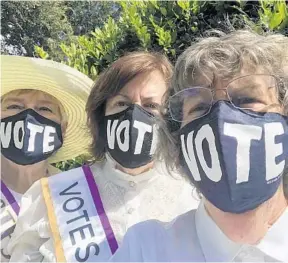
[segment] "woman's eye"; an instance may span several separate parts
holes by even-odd
[[[262,105],[262,102],[255,98],[244,97],[240,98],[242,97],[234,99],[232,101],[234,104],[235,105],[239,107],[243,107],[247,106],[246,107],[250,106],[250,107],[257,104],[261,103]]]
[[[42,111],[53,113],[53,112],[50,108],[46,107],[38,107],[40,108],[37,110]]]
[[[189,111],[189,114],[196,112],[203,111],[207,110],[209,107],[209,105],[205,104],[200,104],[196,106],[191,108]]]
[[[20,110],[24,109],[24,107],[20,105],[15,104],[11,105],[10,105],[5,108],[9,110],[14,110],[15,109]]]
[[[159,104],[155,103],[147,103],[149,104],[145,104],[144,107],[146,108],[155,109],[159,109]]]
[[[129,106],[129,103],[124,101],[118,101],[116,104],[116,106],[121,107]]]

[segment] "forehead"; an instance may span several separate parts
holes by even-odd
[[[27,101],[31,102],[31,100],[36,101],[34,102],[40,101],[44,101],[51,104],[58,105],[61,103],[54,97],[45,92],[37,90],[15,90],[8,93],[1,97],[1,98],[2,103],[5,102],[13,100],[18,101]]]
[[[255,85],[268,84],[275,85],[276,79],[272,76],[270,71],[262,67],[258,67],[254,68],[254,67],[243,66],[240,71],[234,73],[230,72],[229,75],[227,72],[222,74],[219,72],[211,72],[207,74],[202,73],[192,77],[189,81],[191,85],[188,87],[193,87],[197,86],[210,88],[215,89],[219,89],[227,87],[227,85],[232,86],[243,85],[243,84],[247,85],[248,84]]]
[[[162,97],[168,88],[162,73],[158,71],[152,71],[154,72],[140,74],[127,83],[120,91],[119,94],[122,94],[131,97],[138,96],[138,95],[142,97],[154,97],[158,96]]]

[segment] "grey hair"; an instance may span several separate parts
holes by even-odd
[[[284,69],[284,63],[288,64],[288,38],[280,34],[275,34],[259,35],[255,32],[238,30],[228,34],[224,34],[218,31],[212,31],[218,36],[213,36],[201,39],[195,44],[189,47],[186,51],[181,54],[176,63],[175,70],[172,81],[172,85],[175,92],[182,90],[189,87],[194,86],[204,81],[210,84],[213,80],[215,75],[219,78],[226,80],[234,77],[245,67],[252,71],[256,71],[260,67],[268,74],[272,74],[278,76],[285,76]],[[280,97],[283,99],[287,92],[287,87],[280,85]],[[287,113],[288,101],[284,107]]]
[[[212,84],[215,75],[219,78],[225,80],[230,80],[236,77],[244,67],[249,69],[249,72],[256,72],[259,68],[267,74],[271,74],[279,77],[279,97],[284,108],[285,115],[288,115],[288,38],[283,35],[279,34],[268,33],[264,35],[260,35],[254,32],[244,30],[240,30],[227,34],[218,31],[211,33],[215,35],[200,39],[181,54],[176,63],[175,69],[171,84],[175,93],[186,88],[198,85],[204,81]],[[168,120],[168,125],[162,125],[157,156],[161,160],[165,162],[169,172],[181,169],[179,165],[179,158],[180,146],[178,140],[177,125],[172,120]],[[288,184],[288,176],[285,175],[285,183]],[[181,171],[182,174],[186,174]]]

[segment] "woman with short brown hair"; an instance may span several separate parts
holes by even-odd
[[[158,54],[143,52],[135,52],[120,58],[99,76],[92,89],[87,104],[88,123],[92,137],[91,151],[97,161],[91,166],[86,166],[72,170],[33,186],[33,191],[38,193],[37,200],[33,210],[23,211],[23,216],[31,217],[31,224],[24,226],[20,222],[10,246],[13,261],[38,261],[42,259],[49,262],[78,261],[107,261],[116,250],[128,228],[136,223],[150,219],[158,219],[164,221],[170,220],[173,215],[187,211],[188,207],[197,206],[198,202],[192,198],[190,185],[181,178],[172,178],[165,175],[165,170],[161,163],[154,162],[153,157],[157,142],[157,135],[156,118],[161,116],[161,106],[168,88],[168,83],[172,74],[171,64],[165,56]],[[27,243],[27,237],[32,232],[36,237]],[[178,203],[179,197],[186,201]]]

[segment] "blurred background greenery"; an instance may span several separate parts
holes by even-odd
[[[204,36],[208,30],[220,30],[227,32],[237,29],[249,28],[259,33],[264,33],[268,31],[273,31],[288,35],[288,8],[287,1],[282,0],[242,1],[160,1],[151,0],[147,1],[1,1],[1,54],[14,54],[54,60],[68,65],[77,69],[95,80],[101,71],[119,57],[129,51],[142,50],[164,52],[174,63],[178,55],[199,37]],[[55,164],[59,169],[65,170],[80,166],[90,158],[86,156],[80,156],[72,160]]]

